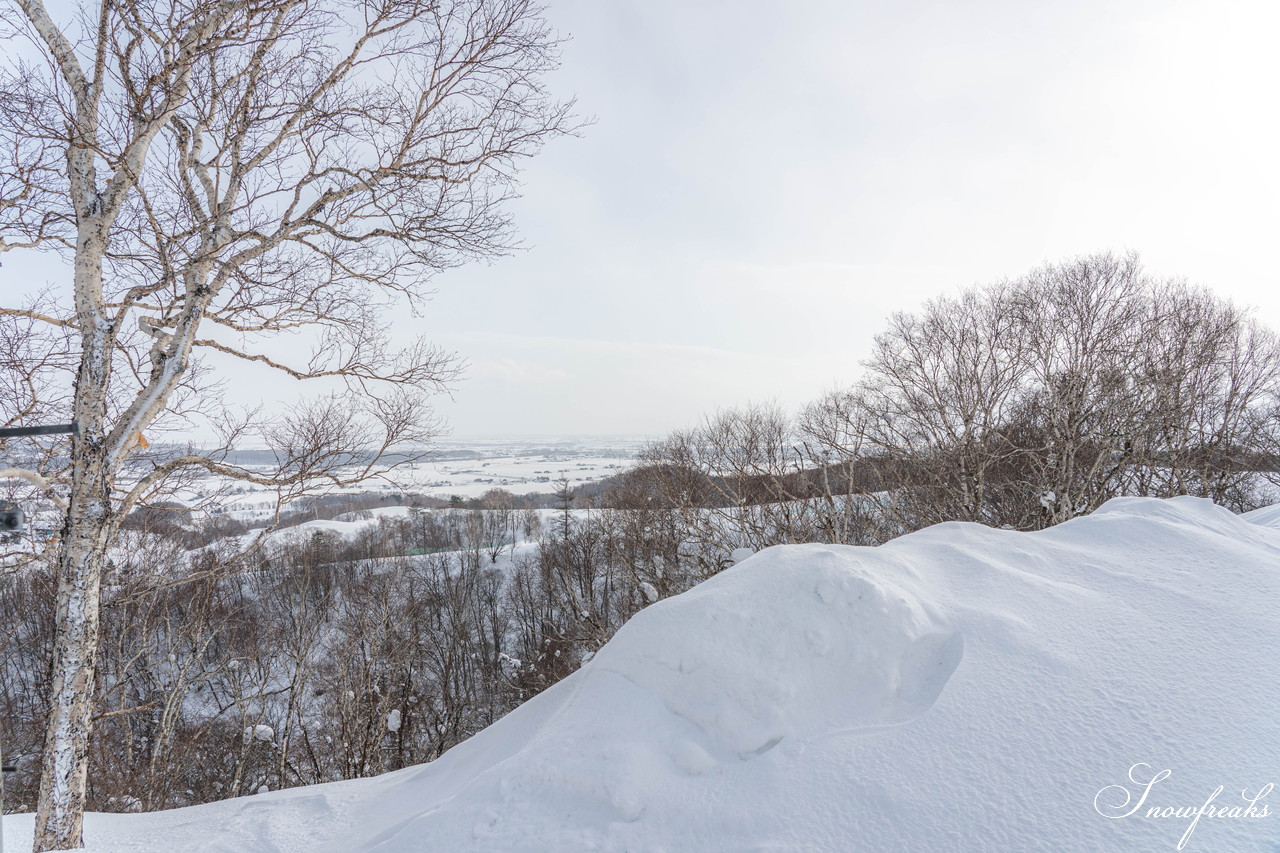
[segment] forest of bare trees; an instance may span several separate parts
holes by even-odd
[[[174,807],[303,784],[368,776],[431,760],[571,672],[642,606],[672,591],[652,562],[644,569],[613,526],[620,516],[604,513],[513,511],[496,495],[480,510],[418,510],[376,522],[352,539],[318,531],[284,539],[247,557],[240,549],[212,546],[188,552],[180,538],[137,527],[124,532],[108,566],[87,800],[90,810],[132,811]],[[44,567],[4,578],[0,615],[12,628],[0,642],[0,734],[21,769],[8,786],[9,808],[28,811],[34,804],[48,698],[48,663],[54,638],[52,573]],[[170,566],[189,566],[177,585]],[[514,555],[516,540],[525,540],[523,553]]]
[[[1276,465],[1280,422],[1280,339],[1247,313],[1202,288],[1147,276],[1135,255],[1100,254],[1042,267],[1021,278],[971,289],[892,316],[855,384],[828,393],[793,418],[775,406],[757,405],[716,413],[695,428],[677,432],[646,450],[642,477],[652,498],[683,510],[687,527],[712,542],[731,529],[745,547],[804,541],[869,544],[938,522],[960,520],[1033,531],[1090,512],[1117,495],[1200,496],[1241,512],[1267,500],[1280,474]]]

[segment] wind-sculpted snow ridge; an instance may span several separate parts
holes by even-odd
[[[90,851],[382,852],[493,851],[1145,851],[1274,851],[1280,848],[1280,797],[1265,786],[1280,782],[1280,532],[1202,501],[1121,499],[1091,515],[1040,533],[1026,534],[952,522],[873,548],[795,546],[766,549],[689,592],[643,610],[580,671],[433,763],[373,779],[296,789],[152,815],[90,816]],[[13,849],[25,849],[30,817],[9,821]]]

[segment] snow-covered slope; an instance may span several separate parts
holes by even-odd
[[[305,788],[150,815],[91,815],[87,829],[90,851],[332,851],[785,851],[1174,851],[1207,799],[1227,813],[1199,818],[1183,849],[1232,853],[1280,850],[1280,793],[1265,793],[1280,777],[1280,532],[1199,500],[1120,499],[1085,517],[1034,535],[947,523],[875,548],[796,546],[765,550],[688,593],[643,610],[582,670],[431,764],[372,779]],[[30,817],[6,819],[10,850],[29,845]],[[1150,809],[1183,809],[1182,816],[1149,816]]]
[[[1252,522],[1263,526],[1280,528],[1280,504],[1265,507],[1249,512],[1243,514],[1242,517]]]

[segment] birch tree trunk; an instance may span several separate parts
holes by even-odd
[[[55,658],[52,670],[52,700],[43,753],[41,783],[35,827],[35,850],[58,850],[82,848],[82,824],[87,792],[88,751],[94,705],[101,579],[105,550],[112,525],[105,496],[107,481],[100,476],[87,476],[73,493],[64,530],[65,543],[60,553],[56,619]]]
[[[81,333],[81,358],[74,390],[74,413],[81,432],[73,439],[71,481],[58,561],[54,656],[51,674],[51,701],[42,760],[41,782],[34,828],[35,851],[82,848],[83,820],[87,791],[88,756],[94,706],[102,568],[117,518],[113,511],[111,489],[117,471],[109,470],[109,455],[104,452],[107,391],[110,380],[114,334],[103,312],[102,271],[108,236],[90,154],[73,145],[68,151],[68,174],[78,221],[73,281],[76,316]],[[79,127],[92,130],[97,123],[95,99],[82,99]]]

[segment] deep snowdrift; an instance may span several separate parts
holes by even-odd
[[[1247,802],[1280,778],[1280,533],[1269,525],[1280,513],[1260,512],[1256,523],[1203,501],[1121,499],[1086,517],[1034,535],[947,523],[873,549],[801,545],[766,550],[686,594],[643,610],[581,671],[431,764],[372,779],[303,788],[152,815],[90,815],[87,831],[91,851],[382,851],[630,850],[635,851],[1173,851],[1210,795],[1227,814],[1201,817],[1185,841],[1185,850],[1239,852],[1280,850],[1280,792]],[[30,816],[6,819],[8,849],[29,849]],[[1184,810],[1182,816],[1147,816],[1152,807]],[[1165,769],[1136,812],[1143,784]]]

